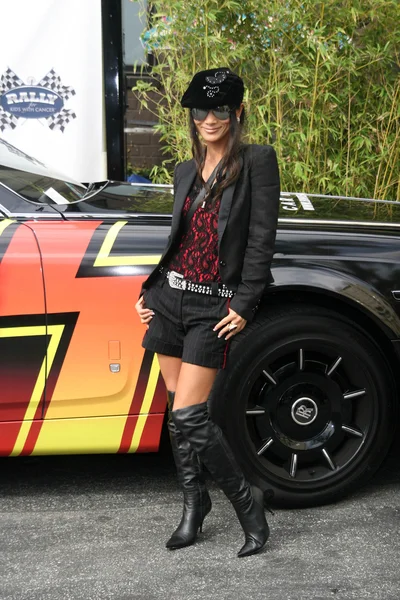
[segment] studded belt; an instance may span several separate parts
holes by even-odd
[[[207,295],[213,295],[213,287],[211,284],[199,282],[192,282],[187,280],[180,274],[174,271],[168,271],[162,270],[171,288],[179,289]],[[222,297],[231,298],[235,295],[235,292],[231,290],[224,284],[218,284],[218,296]]]

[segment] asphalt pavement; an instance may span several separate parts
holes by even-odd
[[[368,600],[400,600],[400,540],[399,536],[400,446],[397,442],[377,475],[368,486],[337,504],[310,509],[294,510],[276,509],[274,515],[267,514],[272,534],[263,554],[243,559],[236,558],[236,553],[242,544],[242,532],[230,504],[219,490],[210,481],[213,509],[207,518],[197,544],[187,549],[172,551],[165,550],[164,544],[181,517],[181,501],[170,454],[119,456],[70,456],[15,459],[1,459],[0,516],[0,600],[225,600]]]

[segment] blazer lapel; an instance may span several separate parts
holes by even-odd
[[[194,161],[190,161],[187,166],[186,172],[182,174],[182,175],[176,190],[174,202],[173,216],[171,226],[171,242],[179,230],[179,228],[183,206],[195,179],[196,175],[196,169]]]
[[[194,182],[196,175],[196,167],[193,159],[187,165],[184,173],[182,173],[175,195],[173,215],[171,226],[171,245],[179,230],[183,205]],[[225,189],[222,195],[218,220],[218,245],[220,246],[221,240],[225,230],[231,208],[236,182],[233,182],[229,187]],[[243,156],[239,155],[240,171],[243,169]]]
[[[221,200],[218,219],[218,248],[219,248],[227,223],[231,208],[234,191],[235,191],[236,181],[235,181],[225,189],[222,195]],[[243,158],[241,154],[239,157],[240,168],[240,172],[243,167]]]

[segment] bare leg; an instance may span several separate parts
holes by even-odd
[[[213,368],[209,368],[182,362],[177,382],[174,404],[174,410],[180,409],[189,406],[206,402],[216,377],[218,369]]]
[[[182,359],[157,353],[157,355],[160,366],[161,373],[168,391],[175,392],[182,364]]]

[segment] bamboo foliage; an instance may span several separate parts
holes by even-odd
[[[243,77],[246,86],[247,142],[260,144],[273,143],[279,155],[283,190],[400,200],[400,3],[396,0],[254,0],[196,0],[160,0],[155,2],[152,30],[144,36],[156,59],[151,81],[139,80],[134,90],[143,106],[150,106],[150,97],[156,98],[157,127],[166,156],[162,166],[153,168],[153,177],[160,182],[170,182],[174,163],[190,158],[190,146],[187,130],[187,115],[180,105],[180,99],[192,76],[198,70],[226,65]]]

